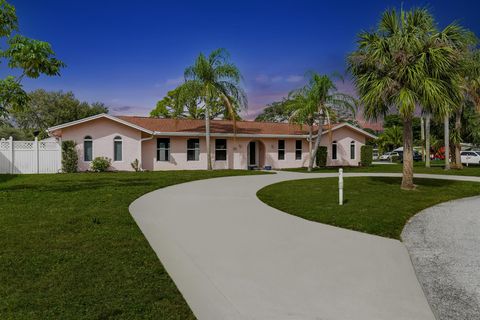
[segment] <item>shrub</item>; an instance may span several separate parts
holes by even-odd
[[[400,156],[396,155],[395,155],[391,157],[391,162],[400,163],[401,161]]]
[[[133,169],[137,172],[141,171],[140,164],[138,159],[135,159],[132,163],[131,161],[131,165]]]
[[[373,147],[370,145],[363,145],[361,148],[361,165],[366,167],[371,165],[373,160]]]
[[[91,167],[92,171],[97,172],[103,172],[107,171],[111,164],[111,159],[106,157],[95,157],[91,163]]]
[[[327,163],[327,147],[325,146],[319,146],[317,151],[316,160],[316,165],[319,167],[325,167]]]
[[[77,171],[78,163],[78,155],[76,150],[76,146],[75,142],[70,140],[67,140],[62,142],[62,171],[66,173],[73,173]]]

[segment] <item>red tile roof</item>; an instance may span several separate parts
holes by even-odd
[[[179,119],[165,119],[134,116],[115,116],[118,118],[149,130],[161,132],[196,132],[205,133],[205,120]],[[286,123],[254,122],[256,121],[236,121],[236,134],[266,134],[289,135],[307,135],[309,127]],[[211,133],[233,133],[233,121],[227,120],[211,120],[210,125]]]

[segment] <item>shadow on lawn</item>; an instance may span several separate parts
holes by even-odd
[[[145,179],[104,179],[99,180],[95,179],[79,180],[75,181],[69,180],[63,180],[52,182],[51,181],[42,183],[18,184],[2,188],[3,191],[28,190],[35,190],[45,192],[60,192],[69,193],[74,192],[95,190],[107,188],[118,188],[142,186],[142,187],[159,185],[161,187],[159,182]]]
[[[450,180],[437,179],[423,178],[415,178],[414,181],[415,184],[420,186],[437,187],[442,187],[449,186],[456,183],[456,181]],[[373,181],[390,185],[399,185],[400,187],[401,182],[401,178],[393,177],[373,177],[369,178]]]
[[[0,183],[8,182],[9,181],[18,177],[18,175],[14,174],[0,174]]]

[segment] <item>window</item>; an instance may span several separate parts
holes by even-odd
[[[84,139],[84,161],[92,161],[93,157],[93,141],[91,136],[86,136]]]
[[[218,161],[223,161],[227,160],[227,140],[225,139],[216,139],[215,142],[215,160]]]
[[[350,159],[354,160],[355,158],[355,141],[351,141],[350,148]]]
[[[157,141],[157,161],[169,161],[170,145],[170,139],[168,138],[158,138]]]
[[[187,142],[187,161],[197,161],[199,160],[200,146],[199,139],[188,139]]]
[[[302,158],[302,140],[296,140],[296,142],[295,147],[296,145],[295,152],[295,159],[297,160],[301,160]]]
[[[332,160],[337,160],[337,142],[335,141],[333,141],[332,146]]]
[[[114,161],[122,161],[122,139],[120,136],[116,136],[114,139]]]
[[[278,160],[284,160],[285,158],[285,140],[278,140]]]

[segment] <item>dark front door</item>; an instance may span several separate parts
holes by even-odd
[[[249,145],[249,165],[256,165],[256,143],[254,142],[250,142]]]

